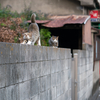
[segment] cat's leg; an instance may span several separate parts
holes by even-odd
[[[40,47],[41,45],[40,38],[39,36],[37,43]]]
[[[28,42],[25,40],[20,44],[26,44]]]
[[[32,44],[32,40],[28,40],[27,44]]]
[[[40,46],[41,46],[40,39],[39,37],[36,42],[37,45]]]
[[[33,40],[32,45],[34,45],[35,44]]]
[[[38,44],[38,38],[35,43],[36,43],[37,46]]]

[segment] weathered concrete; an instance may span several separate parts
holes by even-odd
[[[89,100],[90,99],[92,95],[93,83],[93,50],[92,46],[86,45],[86,49],[84,50],[76,50],[73,52],[78,54],[77,61],[78,65],[77,69],[78,67],[77,71],[78,81],[77,79],[78,83],[77,84],[78,88],[78,92],[77,97],[78,95],[78,100]]]
[[[99,87],[99,61],[95,61],[94,68],[95,66],[94,70],[93,75],[93,95]]]
[[[65,100],[65,98],[69,100],[71,99],[71,85],[70,87],[71,81],[70,71],[71,65],[71,58],[70,49],[64,49],[48,47],[37,46],[16,44],[4,43],[0,43],[0,87],[0,100],[55,100]],[[6,50],[6,53],[3,52]],[[7,54],[7,58],[6,60],[6,56]],[[59,55],[60,53],[60,57]]]
[[[1,43],[0,41],[0,100],[72,100],[71,94],[72,90],[71,83],[72,76],[71,75],[73,74],[71,70],[72,64],[71,52],[70,49],[57,48],[47,47],[28,45],[15,44],[7,43]],[[73,52],[77,52],[78,56],[77,57],[77,63],[78,63],[77,67],[78,71],[77,70],[78,80],[78,89],[77,93],[78,99],[76,100],[91,100],[92,96],[96,97],[98,92],[97,90],[96,94],[92,93],[93,85],[93,53],[92,46],[87,45],[85,50],[76,50]],[[97,67],[94,73],[94,79],[95,78],[94,82],[98,79],[95,75],[99,74],[95,74],[98,70]],[[7,59],[6,57],[7,54]]]
[[[19,11],[17,12],[25,11],[23,10],[28,8],[35,12],[42,12],[46,14],[75,14],[82,15],[83,13],[82,6],[81,8],[80,3],[79,1],[71,0],[28,0],[28,3],[27,0],[16,0],[18,1],[14,0],[3,0],[1,1],[0,2],[1,6],[3,7],[10,6],[11,10],[14,11]],[[86,15],[88,14],[87,9],[84,9],[84,14]]]

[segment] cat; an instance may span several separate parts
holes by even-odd
[[[32,34],[28,32],[27,32],[23,34],[23,39],[24,41],[20,44],[31,44],[31,40],[34,40],[34,37],[32,37]]]
[[[29,26],[28,32],[24,33],[23,35],[23,39],[24,41],[20,44],[30,44],[34,45],[35,43],[40,46],[41,46],[40,39],[39,27],[38,26],[36,22],[35,21],[36,14],[34,12],[31,17],[31,24]]]
[[[49,44],[50,46],[55,47],[57,48],[58,46],[58,40],[59,36],[52,36],[49,40]]]

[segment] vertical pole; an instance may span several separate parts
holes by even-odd
[[[76,52],[74,55],[74,72],[75,80],[74,84],[75,96],[75,100],[79,100],[78,99],[77,95],[78,96],[77,83],[78,78],[77,73],[77,68],[78,70],[77,66],[78,68],[78,62],[77,64],[78,58],[78,54]]]
[[[71,67],[71,96],[72,100],[75,100],[75,93],[74,86],[75,78],[74,71],[75,71],[74,67],[74,63],[75,61],[73,57],[72,60],[71,64],[72,62]]]

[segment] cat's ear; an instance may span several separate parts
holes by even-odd
[[[54,35],[52,35],[52,39],[54,39]]]
[[[55,37],[58,39],[59,37],[60,36]]]

